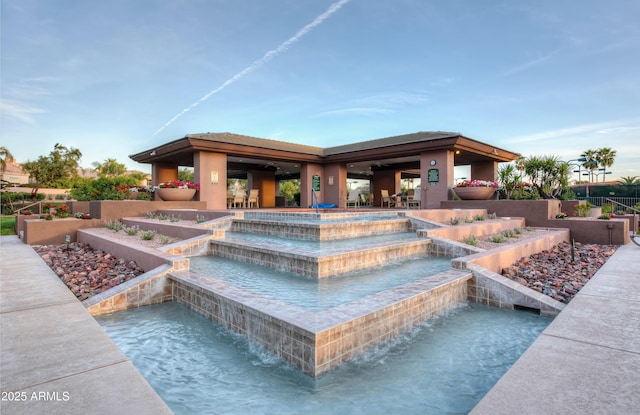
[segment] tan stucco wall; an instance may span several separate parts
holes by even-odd
[[[330,203],[335,204],[340,208],[344,208],[346,205],[347,189],[347,170],[345,165],[340,163],[334,163],[324,167],[325,175],[322,181],[322,187],[325,203]]]
[[[324,188],[322,182],[324,174],[324,170],[321,165],[313,163],[301,163],[300,178],[300,188],[301,192],[300,199],[300,207],[309,207],[312,203],[312,177],[316,174],[320,175],[321,179],[321,191],[317,193],[318,199],[320,203],[324,203],[322,192]]]
[[[372,177],[372,192],[374,195],[374,207],[381,207],[381,190],[388,190],[389,195],[391,195],[400,192],[401,188],[401,171],[383,170],[385,171],[376,171]]]
[[[226,154],[209,152],[196,152],[194,155],[194,181],[200,185],[200,190],[198,196],[199,200],[205,202],[207,209],[226,209],[227,203],[226,197],[227,187],[227,158]]]
[[[440,207],[440,201],[446,201],[449,197],[449,189],[453,186],[454,176],[454,153],[451,151],[444,150],[421,153],[420,157],[421,193],[421,209],[435,209]],[[431,169],[438,169],[439,175],[439,180],[437,184],[431,185],[428,180],[428,171]],[[435,165],[430,164],[432,160],[435,161]]]
[[[249,189],[259,189],[259,195],[258,199],[260,208],[271,208],[275,207],[276,185],[275,173],[268,171],[250,171],[248,175],[248,183]]]
[[[157,163],[152,165],[152,178],[153,182],[152,184],[157,186],[160,183],[178,179],[178,164],[173,164]]]

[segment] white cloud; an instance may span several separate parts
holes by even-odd
[[[33,123],[34,121],[32,115],[38,114],[46,112],[42,109],[4,100],[0,102],[0,111],[4,115],[24,122]]]

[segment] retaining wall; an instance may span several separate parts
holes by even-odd
[[[629,221],[625,219],[600,220],[593,218],[583,218],[573,217],[565,219],[556,219],[556,215],[562,212],[562,207],[574,206],[579,201],[541,200],[459,200],[455,201],[441,201],[441,207],[449,209],[460,208],[460,209],[485,208],[488,212],[495,213],[500,217],[525,217],[526,226],[570,229],[571,234],[569,238],[581,243],[623,245],[630,242],[629,233]],[[572,209],[565,213],[571,214]]]

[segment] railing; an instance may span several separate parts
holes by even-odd
[[[640,203],[640,198],[632,197],[594,197],[590,196],[589,198],[583,197],[578,197],[577,200],[588,200],[592,205],[600,207],[607,202],[611,203],[615,203],[628,208]]]
[[[312,205],[315,198],[315,207],[316,215],[319,211],[319,203],[316,191],[312,187]]]
[[[43,201],[38,201],[36,202],[35,202],[26,206],[21,207],[20,209],[15,210],[14,214],[15,213],[17,215],[21,214],[21,211],[27,209],[28,209],[36,205],[38,205],[38,214],[42,214],[42,205]]]
[[[637,215],[640,214],[640,209],[630,206],[624,204],[612,198],[604,198],[606,202],[611,204],[614,212],[616,212],[615,206],[617,205],[623,207],[627,211],[633,211],[633,231],[630,235],[630,238],[633,243],[640,246],[640,242],[636,241],[636,237],[640,238],[640,234],[634,233],[634,232],[638,232],[636,228],[638,221]],[[630,199],[635,199],[633,198],[627,198]],[[620,199],[619,197],[615,199]]]

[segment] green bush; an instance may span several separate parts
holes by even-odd
[[[464,238],[464,242],[469,245],[474,246],[478,245],[477,244],[477,239],[474,234],[469,236],[470,237]]]
[[[6,192],[0,193],[1,199],[0,201],[2,214],[9,215],[15,213],[15,211],[21,208],[37,201],[45,200],[46,195],[42,194],[38,194],[33,199],[31,193],[21,192],[22,193]],[[32,209],[32,213],[37,213],[37,205]]]
[[[142,240],[153,240],[157,233],[155,230],[150,230],[146,231],[142,231],[140,232],[140,236]]]
[[[497,243],[501,243],[504,242],[504,238],[502,234],[498,234],[493,236],[488,239],[489,242]]]
[[[117,176],[113,178],[107,177],[101,177],[97,179],[85,179],[77,181],[70,192],[71,198],[80,201],[103,200],[124,200],[129,196],[128,187],[137,185],[137,180],[129,176]]]

